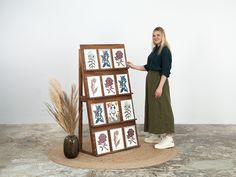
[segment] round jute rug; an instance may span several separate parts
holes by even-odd
[[[64,156],[63,151],[63,145],[58,145],[51,149],[48,154],[48,158],[53,161],[59,164],[72,167],[91,169],[126,169],[146,167],[157,165],[161,164],[174,158],[177,153],[176,148],[172,148],[163,150],[154,149],[153,144],[144,143],[144,138],[139,136],[140,147],[122,151],[97,157],[80,152],[77,158],[73,159],[68,159]]]

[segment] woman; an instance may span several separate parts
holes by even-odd
[[[172,59],[171,53],[166,37],[164,29],[162,27],[158,27],[153,30],[152,40],[153,42],[153,49],[148,57],[146,65],[142,66],[135,65],[131,62],[127,62],[128,67],[138,70],[143,71],[148,71],[146,78],[146,89],[145,108],[145,112],[144,131],[150,133],[149,137],[146,137],[144,141],[147,143],[156,143],[153,148],[160,149],[164,149],[174,147],[174,142],[172,136],[174,132],[174,118],[171,105],[169,86],[168,78],[170,74]]]

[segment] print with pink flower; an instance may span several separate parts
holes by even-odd
[[[98,90],[98,87],[96,85],[97,79],[95,78],[94,77],[91,81],[91,88],[93,95],[93,97]]]
[[[118,65],[118,66],[123,65],[121,66],[126,66],[124,64],[123,55],[122,51],[118,50],[115,54],[115,58],[116,62]]]
[[[105,81],[105,86],[108,92],[108,94],[111,92],[115,93],[114,89],[113,84],[114,83],[112,78],[111,77],[107,77]]]
[[[99,140],[98,139],[98,144],[101,149],[102,152],[104,149],[108,150],[107,146],[109,145],[105,142],[107,142],[107,136],[103,133],[101,133],[98,138]]]
[[[115,147],[117,148],[120,143],[119,132],[117,129],[114,133],[114,139],[113,139]]]

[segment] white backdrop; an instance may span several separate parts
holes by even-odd
[[[71,84],[78,82],[77,71],[78,73],[77,51],[80,44],[101,43],[124,43],[126,47],[127,58],[137,64],[142,65],[146,63],[146,59],[151,49],[151,32],[157,26],[162,26],[166,31],[173,55],[172,73],[170,77],[172,104],[176,123],[194,124],[199,123],[213,124],[218,123],[236,123],[236,110],[235,106],[236,92],[236,72],[234,68],[236,64],[235,42],[236,38],[236,0],[197,0],[193,1],[183,0],[174,1],[168,0],[147,0],[133,1],[121,0],[117,1],[107,0],[63,0],[0,0],[0,113],[0,123],[40,123],[55,122],[48,114],[42,102],[49,101],[48,88],[48,78],[55,78],[59,80],[64,88],[68,91]],[[132,70],[130,74],[137,123],[143,123],[145,86],[145,79],[146,73]]]

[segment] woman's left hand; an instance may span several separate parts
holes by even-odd
[[[162,94],[162,88],[158,87],[155,92],[155,98],[160,98]]]

